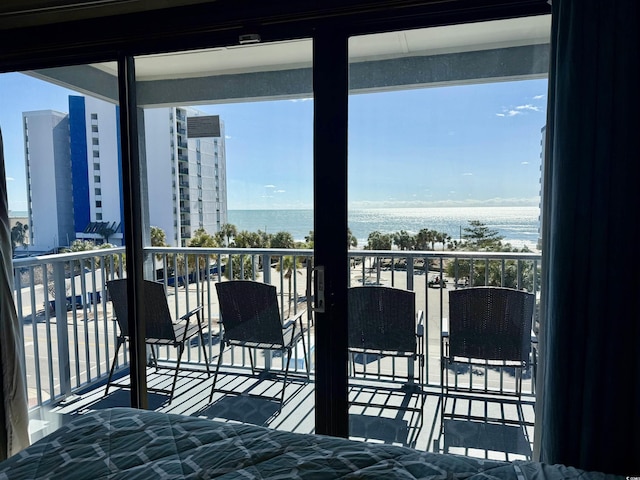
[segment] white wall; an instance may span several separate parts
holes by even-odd
[[[68,128],[68,115],[50,110],[23,112],[23,123],[27,119],[25,134],[28,138],[28,159],[26,176],[31,196],[31,202],[29,206],[30,220],[30,241],[32,250],[45,251],[67,243],[66,238],[59,238],[69,233],[73,238],[73,224],[69,228],[67,216],[71,216],[73,209],[71,194],[71,176]]]
[[[145,109],[144,113],[145,131],[145,146],[146,150],[150,225],[161,228],[165,233],[168,246],[178,246],[175,237],[177,231],[174,226],[173,199],[174,192],[173,181],[177,181],[177,174],[172,174],[172,160],[171,156],[172,150],[176,148],[171,146],[171,140],[175,138],[175,133],[171,133],[172,121],[169,114],[176,109],[170,108],[159,108],[155,109]]]

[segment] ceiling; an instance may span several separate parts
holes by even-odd
[[[528,45],[549,44],[551,15],[540,15],[531,17],[456,25],[368,35],[360,37],[352,37],[349,46],[350,62],[371,61],[413,56],[421,56],[495,49]],[[202,77],[208,76],[293,69],[311,66],[312,44],[311,40],[292,41],[233,46],[195,51],[160,54],[136,58],[136,78],[140,81]],[[116,62],[98,63],[93,66],[112,75],[118,75]]]

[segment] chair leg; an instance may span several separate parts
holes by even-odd
[[[150,344],[152,345],[148,345],[151,352],[151,353],[153,364],[155,367],[155,369],[156,373],[157,373],[159,369],[158,365],[158,361],[156,356],[155,349],[157,348],[156,345]]]
[[[303,348],[303,353],[305,361],[306,371],[308,380],[310,377],[310,357],[307,352],[305,338],[304,330],[302,328],[302,323],[300,319],[301,336]]]
[[[173,397],[179,371],[181,360],[182,355],[184,351],[184,344],[180,344],[178,348],[179,348],[179,352],[174,377],[170,394],[169,402],[171,402]]]
[[[105,396],[109,393],[108,392],[111,382],[112,377],[114,372],[119,350],[121,346],[124,341],[119,337],[118,337],[116,350],[114,356],[110,370],[105,390],[104,396]]]
[[[209,360],[207,354],[204,338],[201,325],[199,323],[199,335],[202,348],[204,356],[206,368],[207,370],[208,376],[209,378],[211,373],[210,371],[209,364]]]
[[[288,346],[287,351],[287,361],[285,371],[284,382],[281,395],[281,408],[284,401],[284,396],[287,383],[288,373],[291,356],[292,348]]]
[[[213,394],[215,390],[215,387],[219,370],[222,362],[222,356],[224,349],[224,344],[225,343],[221,342],[220,352],[214,376],[212,387],[209,398],[209,403],[211,403],[212,402]]]

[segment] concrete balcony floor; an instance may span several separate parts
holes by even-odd
[[[351,438],[355,440],[401,445],[423,450],[460,454],[502,460],[530,459],[533,446],[534,396],[523,395],[521,401],[504,396],[468,395],[447,396],[444,435],[441,420],[441,390],[439,386],[430,386],[416,392],[398,383],[352,377],[349,386],[349,418]],[[219,373],[216,387],[233,393],[215,392],[211,404],[209,398],[214,378],[201,369],[180,372],[173,400],[165,393],[148,393],[149,410],[203,417],[218,421],[247,423],[299,433],[315,433],[315,398],[313,374],[309,380],[298,373],[288,380],[282,407],[279,402],[284,376],[279,372],[266,379],[260,379],[247,369],[225,366]],[[125,372],[110,388],[107,396],[103,385],[79,392],[53,408],[32,410],[31,432],[33,441],[48,433],[73,416],[91,410],[130,405],[129,378]],[[149,367],[147,379],[149,388],[170,388],[173,371]]]

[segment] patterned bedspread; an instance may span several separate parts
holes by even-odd
[[[29,448],[0,464],[0,479],[178,479],[228,479],[232,478],[261,479],[414,479],[418,478],[497,479],[523,480],[527,478],[547,479],[564,478],[605,479],[603,474],[590,474],[571,468],[526,462],[511,463],[476,459],[460,456],[421,452],[404,447],[364,443],[324,436],[296,434],[255,426],[215,422],[207,419],[124,408],[114,408],[81,415]]]

